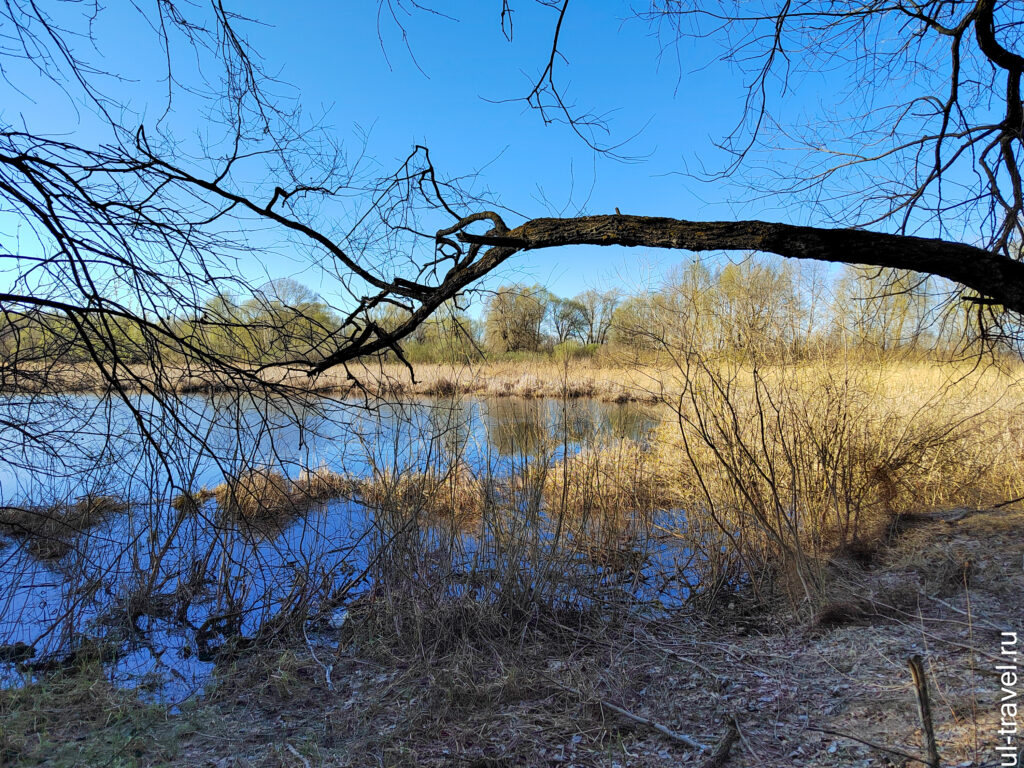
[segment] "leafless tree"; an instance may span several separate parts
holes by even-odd
[[[1024,270],[1014,249],[1021,238],[1022,195],[1018,167],[1022,122],[1019,86],[1024,59],[1013,51],[1023,22],[1010,4],[988,1],[944,3],[779,3],[654,3],[642,14],[680,47],[693,35],[722,39],[725,57],[752,73],[746,112],[736,132],[724,140],[737,162],[725,171],[734,175],[758,159],[758,148],[784,139],[816,150],[788,173],[791,194],[816,201],[806,209],[834,220],[834,228],[755,221],[697,222],[623,214],[531,219],[509,226],[500,210],[466,194],[436,170],[425,147],[416,147],[394,173],[374,177],[322,137],[312,144],[297,112],[266,96],[268,80],[238,29],[241,20],[217,4],[201,19],[195,9],[160,2],[149,18],[172,66],[177,45],[200,51],[206,66],[219,66],[222,94],[170,93],[169,98],[207,98],[224,134],[200,155],[182,149],[160,125],[128,120],[112,95],[102,92],[94,63],[78,58],[66,40],[89,29],[46,14],[32,3],[11,3],[4,13],[10,28],[24,33],[5,39],[3,56],[32,66],[88,102],[105,124],[109,141],[90,148],[7,124],[0,133],[0,186],[5,214],[24,222],[32,240],[7,241],[9,286],[0,298],[9,319],[44,310],[65,317],[109,387],[156,386],[125,365],[113,324],[131,326],[148,351],[169,350],[232,379],[256,381],[262,369],[250,360],[213,353],[173,321],[237,280],[230,264],[255,245],[243,233],[270,230],[298,245],[318,264],[332,272],[346,296],[340,325],[314,353],[276,362],[314,375],[380,352],[402,355],[401,343],[437,309],[520,251],[576,244],[639,246],[693,250],[744,250],[937,274],[971,290],[974,304],[990,311],[1024,311]],[[825,121],[811,135],[787,127],[773,93],[785,98],[793,72],[815,68],[828,56],[850,62],[847,93],[862,94],[861,111]],[[594,121],[572,112],[558,87],[561,30],[573,22],[572,6],[554,2],[551,56],[527,101],[550,120],[553,109],[579,132]],[[896,72],[918,92],[898,105],[878,108],[870,98]],[[403,308],[405,321],[385,329],[374,321],[375,310],[388,303]],[[1002,116],[994,120],[988,100],[999,93]],[[350,226],[327,227],[326,208]],[[28,374],[29,366],[12,368],[8,381]],[[181,81],[169,68],[168,83]]]
[[[1019,91],[1024,59],[1018,51],[1024,19],[1013,3],[979,0],[956,2],[858,2],[839,5],[824,2],[690,3],[666,0],[635,14],[655,26],[666,46],[684,48],[694,37],[715,39],[723,45],[721,57],[747,75],[747,104],[735,130],[720,143],[733,159],[715,178],[730,178],[746,189],[804,203],[803,215],[832,225],[812,227],[760,221],[698,222],[617,214],[554,219],[532,219],[510,228],[494,212],[467,217],[442,234],[468,247],[486,247],[482,258],[495,265],[518,251],[578,244],[638,246],[692,250],[745,250],[939,275],[962,286],[961,297],[994,320],[1014,320],[1024,307],[1024,271],[1019,262],[1024,200],[1019,168],[1024,115]],[[562,46],[565,31],[574,21],[570,0],[536,0],[551,10],[551,50],[525,100],[547,122],[565,122],[593,148],[615,154],[618,148],[598,145],[594,131],[606,128],[591,112],[575,112],[559,82],[569,59]],[[827,70],[834,99],[817,123],[789,122],[785,103],[805,80],[818,85],[822,68]],[[762,149],[802,149],[798,162],[786,166]],[[487,217],[494,228],[484,235],[469,233],[463,226]],[[503,2],[500,21],[505,29],[513,9]],[[906,95],[896,99],[889,86],[898,81]]]

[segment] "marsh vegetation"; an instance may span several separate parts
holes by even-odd
[[[0,765],[497,766],[988,765],[1008,708],[990,669],[1024,602],[1024,368],[1024,150],[1020,8],[991,0],[902,3],[627,3],[614,36],[605,4],[544,0],[496,5],[456,4],[466,25],[419,0],[353,4],[37,2],[0,3],[0,663]],[[381,114],[384,142],[357,125],[346,147],[332,118],[301,98],[319,87],[355,121]],[[649,158],[611,131],[608,98],[665,140]],[[512,42],[538,69],[510,100],[504,71]],[[689,254],[674,268],[633,250],[609,278],[608,245]],[[574,49],[595,89],[580,109],[566,72]],[[674,85],[637,67],[649,55],[669,65],[680,63]],[[727,105],[739,108],[713,145],[701,144]],[[391,147],[392,121],[424,143]],[[785,220],[703,220],[717,210]],[[660,88],[688,110],[651,109]],[[542,268],[560,293],[535,282]],[[417,36],[434,48],[418,58]]]

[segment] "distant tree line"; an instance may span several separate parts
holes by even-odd
[[[850,266],[837,269],[823,265],[754,258],[711,266],[697,259],[679,267],[656,289],[630,293],[621,290],[587,291],[572,298],[559,298],[540,286],[510,285],[497,290],[486,306],[480,341],[491,354],[559,352],[582,356],[606,347],[639,352],[673,349],[767,357],[842,349],[926,352],[974,349],[984,330],[977,317],[978,306],[968,301],[950,299],[949,285],[931,276]]]
[[[320,356],[343,323],[339,315],[309,289],[294,280],[282,279],[265,284],[246,299],[228,294],[219,294],[203,303],[197,311],[182,316],[169,307],[166,315],[153,317],[151,322],[172,332],[180,342],[176,355],[162,349],[163,359],[185,361],[197,350],[218,355],[239,365],[249,366],[270,365]],[[21,312],[9,307],[0,317],[0,352],[8,362],[45,364],[56,362],[74,363],[100,360],[108,364],[137,364],[149,362],[156,351],[150,349],[151,338],[137,322],[111,317],[104,319],[104,333],[91,333],[73,326],[73,321],[63,313],[50,312],[34,307]]]
[[[402,349],[408,362],[450,362],[552,354],[585,357],[606,349],[625,349],[640,353],[666,348],[698,349],[704,352],[767,356],[833,348],[925,351],[967,349],[980,340],[981,329],[970,301],[948,301],[947,286],[915,273],[844,267],[838,271],[826,266],[751,258],[712,266],[698,259],[677,267],[657,289],[628,293],[621,289],[587,290],[571,298],[559,297],[540,285],[508,284],[491,293],[478,320],[449,300],[405,342]],[[168,315],[153,321],[168,325],[182,341],[181,357],[188,358],[190,348],[203,349],[254,367],[317,359],[335,346],[344,321],[341,315],[306,287],[291,279],[271,281],[247,298],[219,294],[189,316]],[[75,332],[67,316],[34,308],[23,313],[8,310],[0,319],[0,350],[9,360],[79,362],[116,357],[120,363],[145,362],[150,352],[137,324],[107,321],[112,343]],[[385,303],[371,315],[371,321],[387,332],[407,320],[407,310]]]

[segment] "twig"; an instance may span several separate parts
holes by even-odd
[[[324,670],[326,686],[329,691],[334,691],[332,676],[333,664],[327,665],[320,661],[306,631],[305,623],[303,621],[302,628],[303,634],[310,652],[313,660]]]
[[[674,731],[663,725],[654,721],[626,710],[605,700],[600,700],[601,705],[623,716],[636,722],[647,726],[670,738],[702,751],[707,751],[709,747],[684,734]]]
[[[732,747],[739,737],[739,731],[735,716],[730,714],[728,720],[728,726],[725,734],[713,752],[703,764],[701,768],[722,768],[728,759]]]
[[[285,746],[288,751],[299,760],[303,764],[304,768],[311,768],[311,765],[307,758],[306,758],[293,747],[290,743],[286,743]]]
[[[920,655],[915,655],[908,660],[917,696],[917,702],[928,755],[927,765],[931,768],[939,768],[940,764],[938,751],[934,731],[930,703],[928,696],[927,683],[922,659]]]
[[[872,748],[910,760],[924,765],[928,765],[926,760],[901,750],[881,745],[851,734],[826,728],[815,727],[811,726],[808,730],[835,736],[851,740]]]
[[[762,761],[760,756],[750,743],[740,726],[738,719],[732,714],[732,721],[736,728],[741,743],[753,759],[759,763]]]
[[[980,621],[993,629],[1002,630],[1003,626],[997,624],[982,617],[973,616],[966,611],[960,609],[948,602],[932,595],[929,595],[924,592],[918,592],[919,595],[938,603],[955,612],[975,621]]]

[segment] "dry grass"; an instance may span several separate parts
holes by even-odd
[[[95,495],[82,498],[72,503],[59,503],[45,507],[0,507],[0,530],[12,537],[26,541],[28,549],[34,556],[45,559],[59,559],[71,550],[77,537],[113,515],[125,511],[129,505],[121,499],[108,495]]]
[[[206,503],[216,498],[216,493],[205,486],[194,492],[189,491],[178,495],[173,498],[171,502],[172,508],[182,513],[189,515],[197,514]]]
[[[312,505],[335,499],[351,497],[357,485],[351,478],[334,472],[323,464],[315,468],[303,470],[297,479],[291,480],[279,471],[266,467],[247,469],[208,492],[215,499],[221,511],[254,531],[264,535],[274,535],[280,532]]]
[[[652,534],[652,514],[670,503],[664,492],[666,485],[658,466],[655,455],[632,440],[622,439],[586,448],[555,465],[547,475],[544,487],[545,508],[558,536],[564,536],[568,546],[585,551],[594,561],[604,561],[618,553],[634,550]]]
[[[291,483],[281,472],[267,468],[242,470],[236,477],[214,488],[214,494],[218,505],[221,509],[246,521],[267,520],[291,515],[297,513],[297,503],[293,496]]]
[[[704,554],[704,583],[710,585],[751,575],[755,586],[783,586],[793,599],[817,602],[826,586],[821,565],[843,550],[867,555],[891,533],[895,521],[905,514],[957,506],[982,507],[1024,495],[1024,395],[1016,378],[992,368],[964,378],[927,366],[827,365],[753,370],[699,362],[686,370],[686,382],[676,406],[677,424],[665,423],[658,436],[659,462],[666,471],[675,468],[667,490],[688,514],[680,529],[693,548]]]
[[[415,367],[415,383],[406,368],[400,366],[366,367],[358,376],[371,391],[410,395],[452,396],[458,394],[486,397],[567,398],[587,398],[609,402],[646,401],[653,402],[655,398],[651,393],[652,371],[600,366],[588,361],[574,361],[569,368],[555,361],[533,361],[529,362],[493,362],[476,365],[420,364]],[[317,382],[328,383],[333,373],[327,372]]]
[[[382,514],[394,516],[399,521],[422,515],[427,522],[441,523],[460,530],[478,523],[488,498],[488,490],[484,483],[467,470],[460,471],[399,473],[384,471],[358,483],[358,493],[362,502]]]
[[[351,477],[337,473],[332,470],[323,463],[312,469],[303,469],[293,484],[293,491],[311,502],[321,502],[353,496],[358,485]]]
[[[228,380],[206,371],[165,365],[156,382],[151,369],[133,365],[125,372],[123,384],[129,390],[139,389],[139,383],[175,394],[205,394],[252,389],[261,381],[285,387],[296,393],[333,395],[339,397],[370,395],[375,397],[430,396],[449,397],[461,394],[485,397],[588,398],[610,402],[655,402],[657,370],[610,366],[586,360],[572,362],[570,368],[556,361],[539,360],[524,362],[488,362],[470,365],[423,363],[415,365],[415,381],[405,366],[394,364],[355,363],[348,366],[354,380],[344,371],[328,371],[311,380],[304,371],[273,367],[264,369],[254,378],[238,377]],[[110,385],[92,366],[81,364],[64,366],[37,380],[32,377],[25,378],[24,391],[53,392],[106,392]]]

